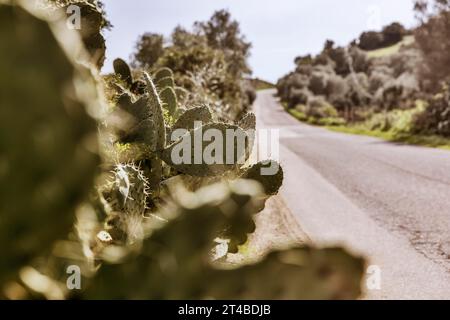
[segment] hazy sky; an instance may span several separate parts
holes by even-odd
[[[111,71],[112,58],[120,57],[128,59],[139,35],[145,32],[154,32],[169,35],[177,25],[190,28],[194,21],[207,20],[215,10],[224,8],[229,10],[234,18],[240,22],[242,32],[253,45],[251,52],[250,63],[255,76],[275,82],[280,77],[293,69],[293,61],[296,56],[308,53],[316,53],[320,51],[326,39],[332,39],[338,44],[345,45],[364,31],[379,28],[396,20],[407,26],[414,26],[413,0],[104,0],[108,17],[114,26],[106,35],[108,50],[104,71]]]

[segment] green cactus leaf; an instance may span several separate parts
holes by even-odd
[[[256,119],[255,114],[251,113],[247,113],[241,120],[237,122],[237,125],[246,131],[249,130],[255,130],[256,128]]]
[[[114,60],[113,65],[115,73],[119,75],[122,81],[123,80],[130,89],[133,84],[133,81],[130,68],[127,63],[123,60],[119,58],[118,58]]]
[[[156,127],[153,113],[149,106],[150,104],[149,99],[146,95],[140,98],[135,102],[132,102],[131,97],[125,93],[119,97],[117,104],[118,109],[114,113],[115,117],[122,119],[114,129],[118,139],[118,142],[126,144],[127,143],[146,143],[152,151],[157,150],[157,142]]]
[[[162,107],[162,103],[154,85],[148,74],[144,73],[145,84],[146,88],[146,94],[140,97],[137,101],[133,102],[131,96],[125,93],[120,96],[117,102],[117,110],[113,111],[117,118],[122,119],[114,128],[119,142],[124,143],[146,143],[152,153],[156,152],[163,149],[166,143],[166,126],[164,122]],[[149,155],[150,158],[155,155]]]
[[[166,134],[165,130],[166,126],[164,120],[163,110],[162,106],[162,102],[159,96],[156,88],[151,78],[148,73],[144,72],[144,79],[146,84],[149,101],[150,111],[154,118],[156,132],[158,137],[156,146],[158,151],[162,150],[165,146],[166,142]]]
[[[173,73],[171,69],[165,67],[158,70],[157,71],[154,76],[154,78],[155,82],[159,82],[161,79],[168,78],[168,77],[173,79]]]
[[[188,90],[187,90],[182,87],[176,86],[175,88],[175,92],[178,100],[182,102],[182,103],[185,102],[189,95],[190,94]]]
[[[227,219],[226,228],[220,233],[220,237],[228,240],[228,253],[237,253],[240,245],[242,245],[246,243],[248,239],[248,234],[255,232],[256,226],[253,217],[260,210],[261,204],[264,201],[262,195],[263,195],[262,190],[256,182],[248,180],[237,180],[231,186],[231,192],[227,201],[233,204],[235,210],[227,210],[226,215]]]
[[[276,195],[281,187],[283,180],[283,171],[281,166],[278,162],[274,161],[262,161],[252,166],[246,170],[241,176],[242,179],[249,179],[257,181],[263,186],[266,195]]]
[[[49,24],[19,6],[0,5],[0,94],[2,101],[0,112],[0,218],[0,288],[21,267],[35,257],[49,250],[55,240],[65,237],[73,223],[75,210],[91,189],[99,159],[97,152],[96,121],[89,116],[86,110],[88,106],[99,109],[94,80],[88,71],[73,64],[56,39]],[[83,97],[76,85],[83,82]]]
[[[246,131],[249,141],[247,152],[249,156],[252,153],[255,142],[256,132],[256,118],[254,114],[252,113],[247,113],[241,120],[237,122],[237,125],[245,131]]]
[[[200,122],[203,124],[210,124],[213,120],[211,111],[208,106],[205,105],[201,106],[188,109],[178,117],[178,119],[171,129],[173,131],[179,129],[185,129],[189,130],[194,129],[195,122]]]
[[[113,240],[120,240],[124,234],[128,242],[134,242],[143,238],[142,222],[147,204],[147,199],[150,193],[149,183],[142,170],[134,165],[128,164],[127,165],[119,164],[114,168],[113,175],[111,182],[101,188],[100,193],[103,198],[106,205],[106,213],[114,219],[110,219],[106,229],[111,235],[120,234],[121,238]],[[110,223],[114,220],[114,224]]]
[[[164,149],[161,155],[161,159],[169,165],[180,172],[193,176],[198,176],[200,177],[221,175],[229,171],[236,170],[243,165],[248,157],[247,152],[247,146],[246,133],[240,128],[234,125],[222,123],[210,123],[188,131],[178,140],[168,147]]]
[[[174,90],[170,87],[167,87],[160,92],[160,96],[163,103],[163,107],[165,107],[169,112],[169,113],[172,117],[175,116],[178,106],[177,97]]]
[[[117,106],[120,110],[125,112],[134,117],[138,123],[139,122],[152,116],[150,109],[148,105],[148,98],[144,97],[139,98],[136,102],[132,102],[132,98],[129,94],[125,93],[118,98],[117,102]]]
[[[166,77],[161,79],[160,79],[156,82],[156,86],[159,88],[164,88],[169,87],[174,88],[175,86],[175,85],[173,77]]]

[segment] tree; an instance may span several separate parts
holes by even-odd
[[[245,40],[245,37],[241,35],[239,23],[235,20],[232,20],[231,15],[227,10],[219,10],[214,13],[210,20],[203,22],[196,22],[194,26],[199,34],[205,35],[209,46],[215,49],[221,50],[224,52],[230,68],[232,72],[236,74],[244,73],[250,73],[251,71],[246,61],[249,55],[251,44]]]
[[[359,48],[363,50],[369,51],[370,50],[374,50],[382,47],[384,41],[383,36],[381,33],[373,31],[368,31],[370,32],[365,32],[360,35],[359,40]]]
[[[164,39],[162,35],[154,33],[144,33],[138,40],[135,47],[135,51],[132,57],[132,63],[133,67],[138,67],[146,69],[152,68],[158,60],[164,53]]]
[[[427,91],[435,92],[441,88],[441,83],[445,82],[450,80],[450,0],[434,0],[433,2],[420,0],[416,2],[415,8],[417,15],[422,24],[416,29],[415,34],[416,41],[423,55],[424,60],[420,72],[420,77],[423,88]]]
[[[401,41],[406,33],[406,30],[403,25],[397,22],[395,22],[383,28],[382,32],[383,38],[383,45],[386,46],[390,46],[395,44]]]

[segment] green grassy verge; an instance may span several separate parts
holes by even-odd
[[[422,146],[450,150],[450,139],[435,135],[429,136],[413,134],[407,134],[390,131],[372,130],[358,126],[347,126],[337,123],[332,123],[335,121],[340,121],[337,119],[333,120],[333,119],[326,118],[318,120],[316,119],[308,118],[305,114],[294,109],[292,109],[287,112],[300,121],[313,125],[321,126],[332,131],[350,134],[370,136],[379,138],[390,142]]]
[[[302,122],[305,122],[312,125],[323,126],[340,126],[344,124],[344,120],[340,118],[331,117],[316,119],[318,118],[308,117],[306,114],[295,109],[291,109],[286,111],[289,113],[295,118]]]
[[[450,150],[450,139],[435,135],[429,136],[414,134],[401,134],[389,131],[385,132],[378,130],[370,130],[363,128],[358,127],[332,126],[326,126],[326,128],[333,131],[351,134],[370,136],[379,138],[387,141],[405,144],[422,146]]]

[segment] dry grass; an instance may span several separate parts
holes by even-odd
[[[370,51],[367,52],[368,57],[371,58],[378,58],[391,55],[397,53],[402,48],[400,47],[410,45],[415,42],[414,36],[405,36],[402,41],[396,44],[389,47],[379,49]]]

